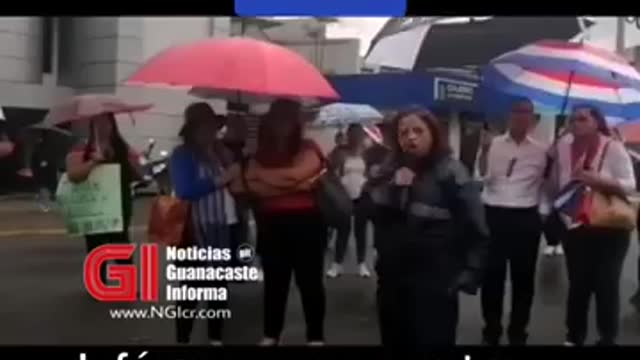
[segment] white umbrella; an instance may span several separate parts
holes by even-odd
[[[367,124],[383,120],[384,115],[370,105],[361,104],[339,103],[335,103],[321,107],[319,111],[311,125],[313,126],[322,127],[330,126],[335,127],[343,127],[352,124]]]

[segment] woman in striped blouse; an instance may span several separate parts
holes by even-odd
[[[191,104],[185,111],[185,123],[180,133],[184,143],[173,151],[170,165],[171,177],[177,197],[189,202],[191,206],[190,214],[191,226],[186,244],[200,248],[226,249],[230,257],[224,260],[231,261],[230,227],[237,222],[234,201],[226,187],[233,175],[229,165],[231,158],[214,135],[224,126],[211,107],[205,102]],[[193,325],[193,318],[176,318],[177,342],[188,344]],[[223,319],[211,318],[208,322],[208,333],[211,345],[222,345],[222,333]],[[227,288],[227,284],[223,282],[217,283],[187,282],[183,284],[192,287],[203,286],[221,288]],[[208,301],[208,309],[226,309],[226,301]],[[178,265],[182,267],[207,266],[213,265],[196,261],[183,261]],[[195,309],[198,301],[179,301],[177,305],[184,309]]]

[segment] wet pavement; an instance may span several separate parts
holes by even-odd
[[[170,320],[111,320],[107,311],[115,306],[96,302],[84,291],[81,274],[85,251],[83,239],[65,237],[60,230],[60,218],[54,213],[42,214],[33,201],[17,200],[0,201],[0,273],[4,279],[0,288],[0,344],[174,344],[174,323]],[[352,245],[347,258],[347,274],[337,279],[326,279],[327,303],[326,335],[328,344],[374,345],[379,343],[374,300],[375,278],[363,279],[356,276]],[[530,345],[556,345],[563,343],[565,331],[563,323],[567,284],[562,258],[546,258],[541,256],[537,279],[537,290],[530,329]],[[231,307],[234,317],[226,323],[225,342],[232,344],[256,344],[261,338],[262,316],[261,283],[233,285],[231,292]],[[640,314],[635,314],[627,301],[636,287],[635,278],[638,254],[638,246],[635,238],[626,262],[621,285],[623,298],[620,344],[640,344]],[[480,310],[479,297],[461,296],[461,315],[459,325],[459,344],[479,344],[482,324]],[[287,344],[303,344],[305,329],[301,306],[297,291],[292,284],[283,342]],[[138,201],[136,222],[141,228],[134,232],[136,241],[144,241],[143,225],[148,201]],[[194,330],[194,343],[206,343],[205,321],[198,321]],[[592,312],[590,327],[590,342],[596,341],[595,320]],[[140,305],[118,305],[129,309]]]

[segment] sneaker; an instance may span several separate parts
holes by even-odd
[[[568,347],[573,347],[578,346],[574,343],[569,341],[565,341],[563,345],[563,346]]]
[[[326,276],[331,278],[335,278],[339,276],[343,273],[343,269],[342,265],[335,263],[333,263],[328,271],[327,270]]]
[[[211,340],[209,343],[210,345],[215,347],[219,347],[223,346],[223,342],[219,340]]]
[[[51,207],[48,205],[43,203],[39,203],[39,207],[40,209],[43,213],[47,213],[51,211]]]
[[[544,250],[543,249],[543,254],[546,256],[554,256],[556,252],[556,247],[554,246],[546,246]]]
[[[368,278],[371,277],[371,274],[366,264],[363,263],[359,265],[359,276],[364,278]]]
[[[559,245],[554,248],[554,254],[558,256],[562,256],[564,255],[564,251],[562,245]]]
[[[308,346],[314,347],[323,346],[326,344],[322,341],[310,341],[308,344]]]

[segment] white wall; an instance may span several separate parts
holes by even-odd
[[[281,44],[298,53],[304,57],[322,71],[326,73],[337,74],[352,74],[359,73],[360,69],[360,64],[359,49],[360,45],[358,39],[336,39],[332,40],[323,40],[318,43],[311,42],[303,43],[289,43],[283,42]]]
[[[41,62],[42,50],[42,25],[41,18],[37,17],[0,17],[0,81],[8,81],[24,83],[40,83],[42,80]]]

